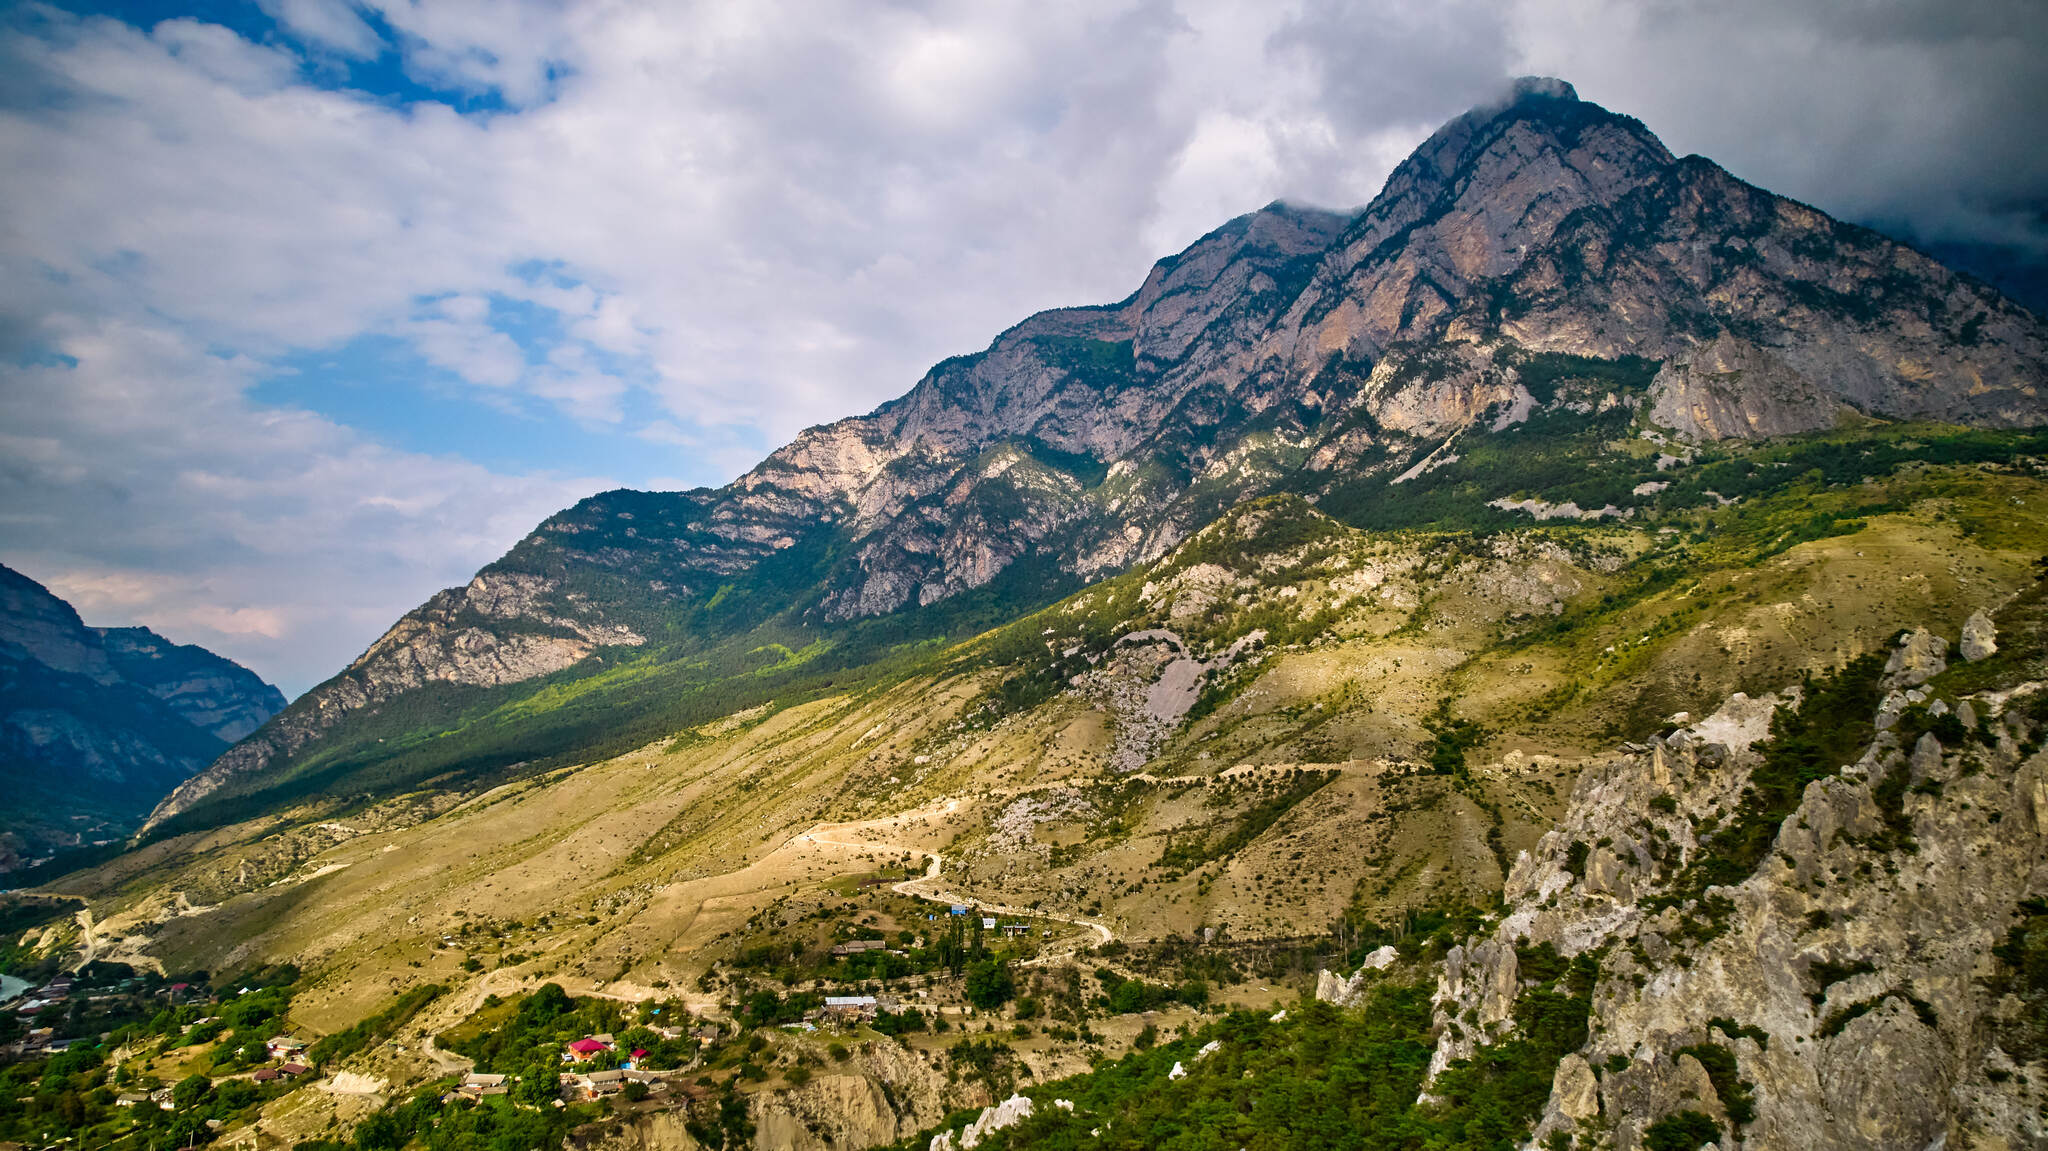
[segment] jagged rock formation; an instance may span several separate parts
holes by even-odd
[[[1651,422],[1688,438],[1705,440],[1762,438],[1831,428],[1841,419],[1845,405],[1826,394],[1816,381],[1795,371],[1765,351],[1724,331],[1711,342],[1672,357],[1658,374],[1651,387]]]
[[[1581,101],[1567,83],[1535,79],[1446,125],[1399,167],[1370,207],[1353,216],[1277,204],[1233,221],[1155,266],[1137,292],[1114,305],[1046,311],[999,335],[986,351],[941,362],[906,395],[866,415],[807,430],[727,488],[679,493],[606,492],[552,517],[467,588],[443,593],[404,619],[370,652],[167,802],[152,823],[299,753],[348,717],[427,684],[491,686],[552,674],[664,632],[686,647],[774,617],[815,628],[949,602],[1013,577],[1024,599],[1157,558],[1236,501],[1286,487],[1312,496],[1408,481],[1457,458],[1460,438],[1505,431],[1543,411],[1638,411],[1682,438],[1757,437],[1830,426],[1846,413],[2009,426],[2048,419],[2048,329],[2032,314],[1910,249],[1744,183],[1701,157],[1676,158],[1639,122]],[[1542,356],[1627,357],[1661,370],[1646,392],[1562,380]]]
[[[77,846],[82,837],[119,836],[162,795],[284,707],[283,695],[247,669],[196,646],[178,645],[144,628],[87,628],[70,605],[22,574],[0,566],[0,788],[8,794],[0,847],[0,871],[57,846]]]
[[[1720,1147],[1900,1148],[2041,1145],[2043,1085],[2027,1068],[2040,1054],[2039,998],[2023,980],[2007,929],[2048,887],[2048,764],[2037,719],[2005,706],[2039,685],[1930,704],[1928,714],[1963,716],[1947,737],[1882,730],[1859,760],[1809,784],[1752,875],[1727,885],[1687,886],[1753,798],[1759,751],[1776,709],[1804,707],[1799,694],[1732,700],[1719,714],[1582,774],[1562,823],[1512,869],[1506,913],[1495,931],[1450,953],[1436,993],[1440,1039],[1431,1074],[1517,1030],[1518,958],[1543,947],[1598,962],[1585,1047],[1560,1062],[1535,1144],[1557,1135],[1584,1147],[1640,1148],[1651,1125],[1683,1111],[1700,1113],[1721,1129]],[[1887,678],[1892,688],[1919,691],[1939,639],[1918,632],[1902,640]],[[1333,976],[1325,990],[1339,1001],[1353,989]]]

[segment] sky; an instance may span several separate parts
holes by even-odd
[[[1565,77],[1586,98],[1640,117],[1678,153],[1702,152],[1750,181],[1922,243],[1995,250],[2020,267],[2048,266],[2048,150],[2039,145],[2048,86],[2048,7],[2037,0],[1282,0],[636,3],[631,0],[195,0],[0,6],[0,559],[66,596],[93,625],[143,624],[242,661],[294,696],[342,668],[405,611],[490,562],[551,512],[608,487],[677,488],[726,483],[803,427],[865,411],[1037,309],[1122,299],[1157,259],[1270,200],[1356,208],[1434,127],[1526,73]]]

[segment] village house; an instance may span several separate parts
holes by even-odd
[[[281,1073],[277,1068],[259,1068],[252,1077],[255,1082],[267,1082],[276,1081],[281,1078]]]
[[[873,995],[859,996],[830,996],[825,999],[824,1012],[826,1017],[841,1022],[873,1020],[877,1009],[877,1001]]]
[[[586,1037],[567,1044],[567,1056],[579,1063],[588,1062],[601,1053],[610,1050],[609,1046],[593,1037]]]
[[[841,957],[876,950],[887,950],[886,942],[882,940],[856,940],[836,945],[831,950],[831,954],[835,957]]]
[[[276,1036],[266,1041],[266,1049],[269,1056],[274,1059],[293,1059],[307,1046],[301,1041],[287,1036]]]
[[[279,1074],[286,1079],[292,1079],[307,1073],[311,1069],[306,1065],[295,1062],[287,1062],[278,1068]]]
[[[462,1096],[473,1099],[508,1094],[507,1076],[500,1074],[478,1073],[472,1072],[467,1074],[458,1086],[458,1091]]]

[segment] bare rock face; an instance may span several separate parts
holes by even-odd
[[[282,693],[247,669],[197,647],[176,644],[145,628],[95,628],[112,668],[125,681],[142,686],[190,723],[229,743],[245,738],[286,705]]]
[[[1584,773],[1559,827],[1516,863],[1507,885],[1508,910],[1495,930],[1452,953],[1438,991],[1439,1043],[1432,1071],[1471,1048],[1472,1022],[1499,1018],[1503,987],[1512,994],[1514,949],[1550,945],[1561,955],[1598,957],[1586,1046],[1559,1063],[1535,1143],[1559,1133],[1631,1150],[1660,1117],[1695,1110],[1722,1127],[1721,1146],[1869,1149],[1950,1146],[2039,1146],[2048,1137],[2031,1088],[2001,1045],[2026,1032],[2014,1021],[2021,1000],[1999,992],[2002,960],[1994,958],[2018,907],[2048,891],[2048,754],[2022,755],[2033,721],[1999,712],[2007,691],[1954,702],[1984,717],[1986,737],[1953,748],[1924,733],[1909,748],[1882,731],[1859,761],[1809,785],[1755,872],[1739,883],[1661,902],[1688,868],[1716,850],[1710,830],[1736,812],[1761,761],[1754,741],[1774,708],[1798,706],[1797,696],[1734,701],[1718,715]],[[1730,1061],[1755,1113],[1739,1113],[1700,1057],[1716,1048]],[[1892,676],[1924,672],[1941,653],[1917,634],[1903,642]],[[1608,842],[1610,862],[1593,867],[1595,838]],[[1634,888],[1634,900],[1612,894],[1621,877]]]
[[[868,1147],[897,1142],[939,1122],[945,1116],[950,1096],[943,1076],[891,1044],[871,1044],[835,1074],[819,1074],[802,1087],[751,1097],[750,1114],[756,1126],[755,1146],[824,1150],[840,1147]]]
[[[1917,628],[1904,637],[1889,657],[1885,669],[1885,686],[1893,690],[1913,689],[1946,670],[1947,640],[1923,628]]]
[[[1685,438],[1698,440],[1755,439],[1827,429],[1836,425],[1842,405],[1814,382],[1762,349],[1724,332],[1713,341],[1677,355],[1665,363],[1651,386],[1651,421]]]
[[[1390,945],[1383,945],[1367,955],[1362,961],[1358,971],[1346,978],[1326,969],[1318,972],[1316,999],[1344,1006],[1350,1006],[1357,1002],[1365,987],[1369,972],[1384,970],[1392,965],[1398,957],[1396,949]]]

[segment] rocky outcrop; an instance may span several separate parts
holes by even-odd
[[[246,668],[196,646],[175,644],[144,627],[96,628],[112,669],[124,680],[144,688],[193,725],[230,744],[248,735],[287,705],[282,693]]]
[[[1651,384],[1651,422],[1694,440],[1757,439],[1833,428],[1844,407],[1816,383],[1757,346],[1723,332],[1712,341],[1670,358]]]
[[[1996,627],[1993,621],[1983,610],[1979,609],[1971,614],[1963,625],[1959,651],[1964,660],[1975,661],[1985,659],[1997,652]]]
[[[1508,909],[1495,931],[1452,952],[1437,993],[1440,1038],[1431,1074],[1516,1026],[1502,1004],[1519,992],[1517,956],[1544,947],[1597,963],[1584,1048],[1559,1062],[1535,1144],[1555,1136],[1632,1151],[1655,1122],[1680,1110],[1702,1113],[1723,1129],[1720,1146],[1855,1148],[2039,1145],[2046,1137],[2033,1089],[2007,1050],[2023,1001],[2000,991],[2001,953],[2014,910],[2048,892],[2048,764],[2034,719],[1998,708],[2011,693],[1988,693],[1968,702],[1986,725],[1950,747],[1931,734],[1880,733],[1859,760],[1808,784],[1756,871],[1734,884],[1696,889],[1687,878],[1718,850],[1715,830],[1738,821],[1760,761],[1757,745],[1776,709],[1803,706],[1797,695],[1732,700],[1718,715],[1583,774],[1560,826],[1515,864],[1507,884]],[[1916,632],[1902,640],[1891,676],[1924,669],[1935,645]],[[1729,1069],[1718,1086],[1709,1062]]]
[[[1384,970],[1396,961],[1398,954],[1394,947],[1387,945],[1376,949],[1364,958],[1358,970],[1348,978],[1327,970],[1319,971],[1315,995],[1317,999],[1348,1007],[1358,1002],[1369,978],[1368,973]]]

